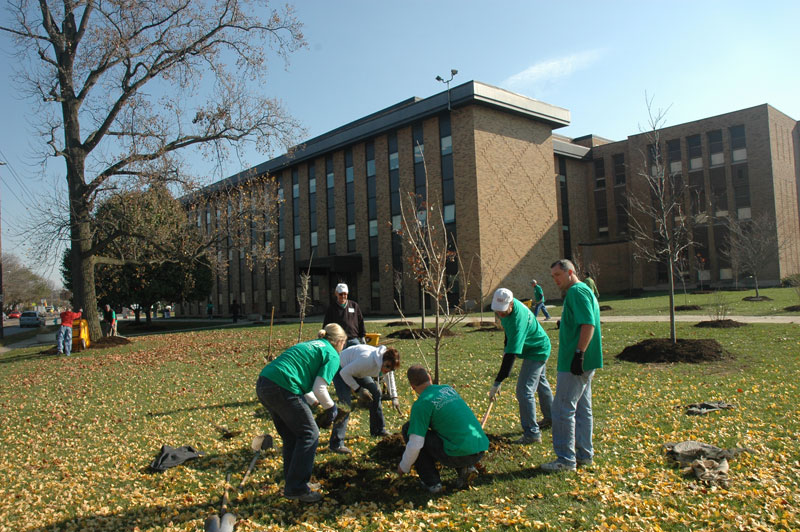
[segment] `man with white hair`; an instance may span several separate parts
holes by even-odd
[[[500,321],[505,333],[504,355],[501,366],[489,393],[490,400],[494,399],[504,379],[508,377],[516,357],[522,360],[516,388],[516,395],[519,405],[520,418],[523,434],[515,443],[523,445],[542,442],[541,430],[551,425],[551,407],[553,400],[553,395],[546,376],[546,365],[551,349],[549,337],[529,308],[513,296],[512,292],[505,288],[498,288],[494,294],[491,307]],[[543,419],[537,423],[536,416],[535,394],[538,394]]]
[[[335,289],[337,302],[329,306],[324,317],[323,328],[330,323],[337,323],[343,328],[347,336],[347,342],[345,347],[366,343],[365,338],[366,333],[364,323],[363,316],[357,303],[348,299],[349,290],[347,284],[343,283],[339,283]]]

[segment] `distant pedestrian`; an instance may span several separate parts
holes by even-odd
[[[214,307],[213,302],[209,301],[206,308],[207,314],[208,319],[213,319],[213,315]]]
[[[538,317],[538,313],[541,308],[547,322],[551,318],[546,308],[544,295],[542,287],[538,283],[536,279],[531,279],[531,285],[534,290],[533,307],[532,312],[533,310],[534,317]]]
[[[103,322],[104,336],[108,337],[111,336],[116,336],[117,323],[117,319],[115,311],[111,308],[109,304],[106,304],[104,308],[103,315]]]
[[[233,302],[231,305],[231,310],[233,321],[233,323],[237,323],[240,313],[240,306],[237,301],[238,300],[233,300]]]
[[[599,292],[595,282],[592,277],[591,273],[585,271],[585,278],[583,282],[590,288],[597,299],[599,300]]]
[[[68,310],[60,313],[61,325],[57,334],[57,348],[58,354],[65,354],[66,356],[70,356],[72,347],[72,330],[74,320],[80,319],[82,315],[82,308],[76,312]]]

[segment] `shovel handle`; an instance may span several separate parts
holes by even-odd
[[[495,401],[495,398],[492,398],[483,417],[482,416],[481,425],[482,430],[488,420],[489,416]]]
[[[220,514],[223,515],[226,513],[228,502],[228,492],[230,484],[231,474],[229,471],[226,475],[226,478],[224,490],[221,506],[221,510]]]
[[[250,474],[254,468],[260,456],[261,450],[257,451],[252,459],[246,472],[237,488],[237,491],[241,491],[244,486],[247,479]]]

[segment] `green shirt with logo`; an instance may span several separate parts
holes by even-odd
[[[581,282],[577,282],[567,290],[562,310],[559,337],[558,361],[557,370],[561,372],[569,372],[574,355],[577,348],[582,324],[594,325],[594,334],[584,354],[583,371],[603,368],[602,348],[599,305],[590,287]]]
[[[425,437],[429,428],[435,432],[442,440],[445,453],[449,456],[467,456],[488,450],[489,442],[476,417],[469,407],[452,387],[444,385],[435,385],[431,384],[424,389],[412,406],[409,422],[408,433]]]
[[[318,339],[297,344],[291,347],[262,369],[260,375],[269,379],[281,387],[295,394],[304,394],[311,391],[316,377],[322,377],[329,385],[339,368],[340,356],[327,339]]]
[[[513,303],[513,311],[507,316],[500,319],[502,327],[505,331],[506,339],[505,353],[515,353],[522,359],[547,360],[550,354],[551,348],[550,339],[529,308],[515,297]]]

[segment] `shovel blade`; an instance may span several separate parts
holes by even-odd
[[[271,449],[273,445],[273,439],[271,435],[265,434],[260,434],[254,438],[251,444],[251,449],[255,452],[263,450]]]
[[[236,516],[232,513],[225,513],[221,520],[219,532],[233,532],[236,521]]]
[[[205,532],[220,532],[220,518],[216,515],[212,515],[207,518],[205,522],[204,527]]]

